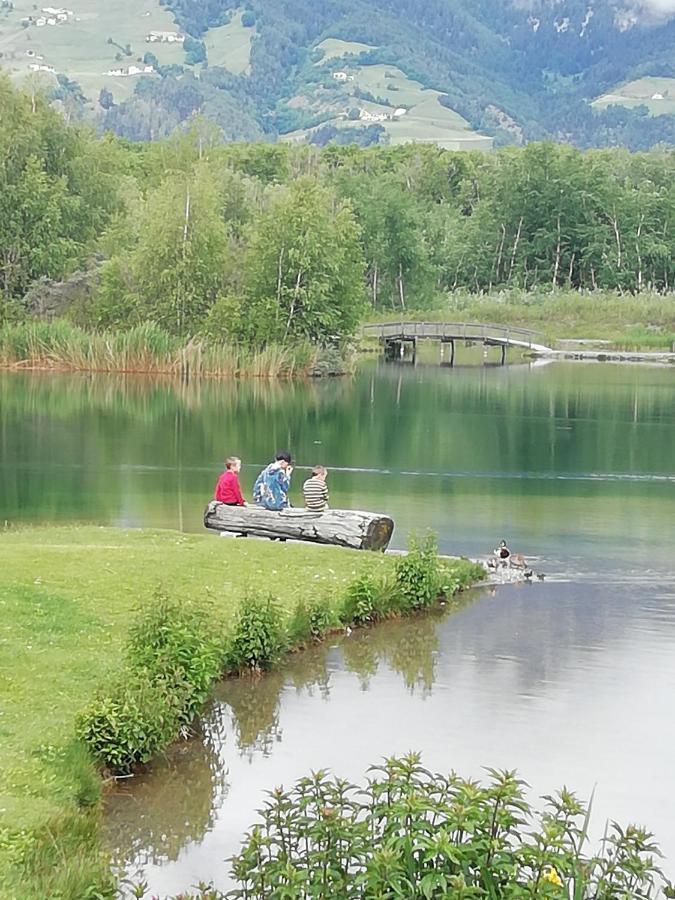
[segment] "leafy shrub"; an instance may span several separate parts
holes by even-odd
[[[139,614],[130,630],[127,652],[127,658],[132,669],[147,672],[151,678],[170,679],[178,685],[190,686],[181,716],[183,721],[189,721],[208,697],[211,685],[223,669],[223,642],[214,626],[214,618],[209,607],[179,602],[158,591],[149,605]]]
[[[395,565],[395,581],[403,610],[417,610],[428,607],[438,599],[442,586],[442,581],[438,558],[436,538],[431,532],[420,538],[412,534],[409,542],[407,554],[398,558]]]
[[[100,690],[90,705],[77,719],[77,735],[89,748],[95,759],[114,772],[128,772],[135,764],[147,762],[178,736],[182,725],[191,720],[207,698],[211,685],[222,669],[223,659],[222,646],[209,608],[170,599],[163,592],[158,592],[138,615],[131,627],[126,653],[127,665],[112,686]]]
[[[267,668],[276,660],[284,645],[284,632],[282,616],[278,605],[273,597],[249,596],[241,603],[234,629],[228,660],[231,667],[240,669],[244,668],[263,669]]]
[[[188,684],[177,685],[174,679],[167,681],[146,671],[136,672],[125,671],[111,687],[99,692],[90,705],[76,720],[76,735],[84,741],[98,761],[114,772],[128,772],[135,764],[148,762],[155,754],[163,750],[178,735],[186,703],[190,701],[191,690]]]
[[[317,600],[310,606],[309,613],[309,620],[310,632],[313,638],[319,639],[336,624],[336,618],[327,602],[321,600]]]
[[[524,798],[525,785],[514,772],[489,770],[489,784],[431,773],[422,766],[416,753],[373,767],[367,789],[332,777],[321,771],[298,781],[290,791],[274,789],[261,813],[262,822],[251,830],[240,854],[233,859],[232,871],[239,887],[227,895],[231,898],[295,897],[386,898],[465,898],[564,897],[585,898],[657,897],[666,885],[653,859],[658,852],[650,833],[641,828],[612,825],[600,856],[587,854],[588,809],[567,789],[545,799],[544,811],[536,813]]]
[[[342,621],[346,624],[353,622],[357,625],[365,625],[369,622],[374,622],[383,615],[382,588],[370,572],[365,572],[349,584],[342,608]]]
[[[327,601],[323,599],[318,599],[309,605],[302,599],[295,608],[288,624],[288,641],[291,646],[296,646],[310,639],[319,640],[338,622]]]

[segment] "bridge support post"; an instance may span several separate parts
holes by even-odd
[[[440,344],[440,362],[442,366],[454,367],[455,351],[455,339],[443,338]],[[449,344],[450,350],[449,360],[446,362],[446,353],[445,349]]]
[[[506,344],[502,344],[501,351],[501,363],[502,367],[505,363],[506,359]]]

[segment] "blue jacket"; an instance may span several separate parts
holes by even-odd
[[[256,505],[271,510],[280,510],[289,507],[288,493],[290,486],[290,477],[279,467],[279,462],[275,461],[266,467],[257,478],[253,490],[253,498]]]

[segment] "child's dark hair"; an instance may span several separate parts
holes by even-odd
[[[276,461],[284,461],[291,465],[292,459],[291,454],[287,451],[279,451],[276,455]]]

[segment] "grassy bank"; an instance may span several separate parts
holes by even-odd
[[[235,630],[242,600],[253,593],[274,593],[281,614],[290,622],[303,602],[321,597],[335,620],[348,594],[355,620],[363,616],[368,600],[362,588],[394,572],[395,558],[323,547],[278,544],[155,531],[130,531],[92,527],[7,531],[0,536],[0,607],[2,615],[0,758],[0,897],[94,897],[114,890],[107,880],[107,865],[99,844],[98,823],[101,782],[88,754],[74,739],[76,717],[91,701],[97,688],[112,681],[123,665],[123,649],[135,614],[160,586],[171,596],[185,602],[210,600],[213,613],[225,635]],[[464,579],[473,577],[470,565],[461,563],[454,575]]]
[[[675,294],[646,293],[635,295],[598,291],[594,292],[558,291],[551,293],[512,290],[481,294],[458,292],[447,295],[430,310],[405,313],[403,318],[412,320],[468,322],[506,324],[539,332],[544,343],[554,347],[557,341],[579,339],[609,341],[612,348],[619,350],[671,350],[675,342]],[[400,317],[400,312],[382,314],[371,321],[386,321]]]
[[[317,365],[317,349],[308,344],[285,346],[271,345],[259,350],[231,344],[223,344],[194,339],[186,342],[172,336],[154,324],[139,325],[127,331],[89,331],[75,326],[66,321],[59,320],[51,323],[36,321],[8,324],[0,328],[0,367],[16,369],[162,374],[196,377],[262,377],[271,378],[305,376],[311,373]]]

